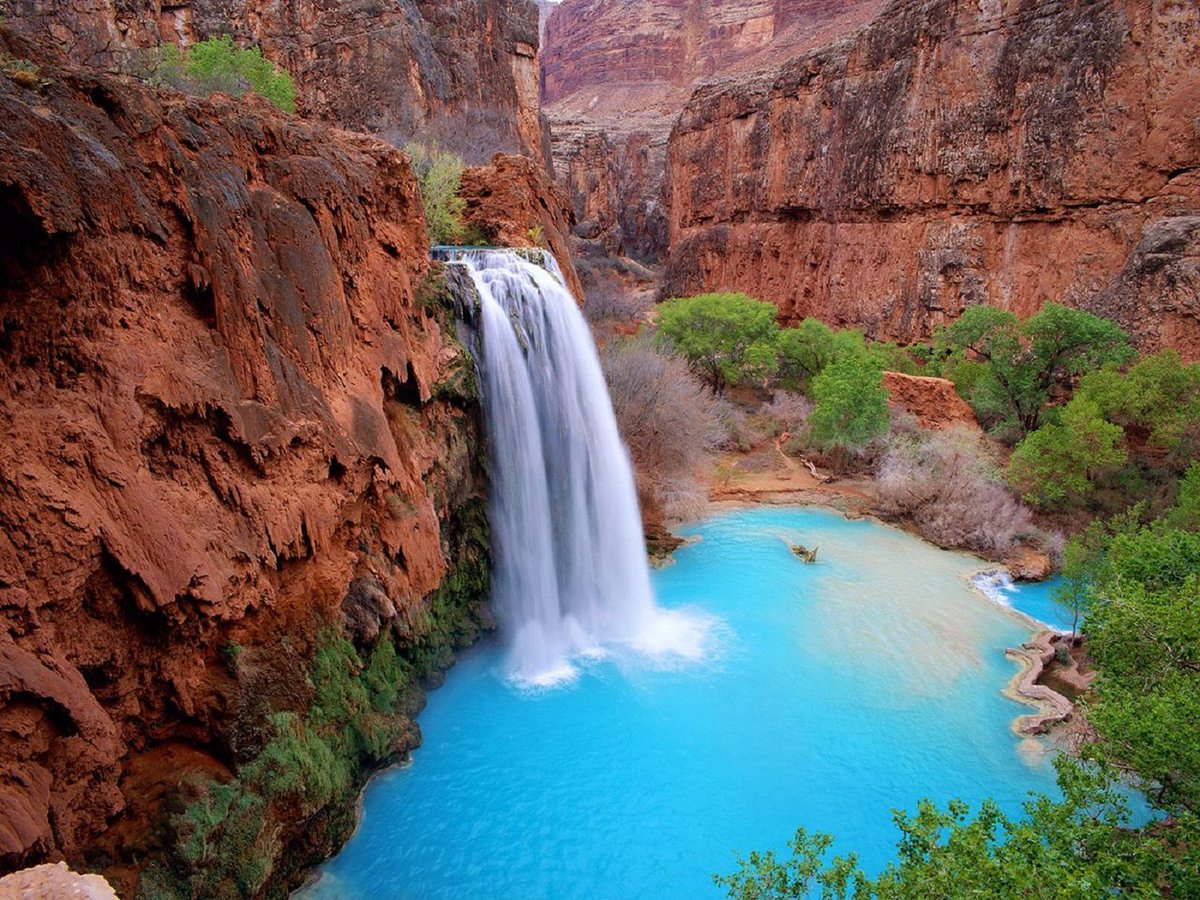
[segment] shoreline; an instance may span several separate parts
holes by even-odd
[[[790,506],[825,509],[851,519],[869,518],[881,525],[909,534],[942,551],[961,553],[979,560],[980,566],[964,575],[965,586],[981,602],[1030,629],[1030,638],[1016,647],[1004,648],[1005,655],[1019,667],[999,693],[1035,710],[1014,718],[1010,724],[1013,733],[1022,738],[1045,737],[1072,718],[1076,710],[1074,702],[1040,681],[1054,657],[1053,639],[1061,636],[1058,632],[1018,609],[993,601],[970,581],[975,575],[998,569],[1011,570],[1003,561],[991,561],[963,549],[942,547],[925,538],[916,528],[901,521],[885,519],[877,515],[870,506],[871,499],[864,480],[859,480],[860,486],[837,487],[837,482],[818,482],[802,487],[784,487],[772,482],[768,474],[763,483],[741,486],[718,485],[708,481],[710,512],[761,506]],[[672,532],[685,522],[670,522],[667,527]],[[758,477],[764,473],[747,473]]]

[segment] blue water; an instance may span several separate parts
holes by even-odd
[[[1016,669],[1003,650],[1028,638],[1030,628],[967,586],[979,560],[938,550],[900,531],[818,510],[771,507],[729,512],[685,530],[702,539],[677,551],[675,564],[655,573],[655,589],[663,606],[694,608],[716,618],[707,661],[672,670],[619,658],[598,659],[570,686],[537,694],[519,692],[502,679],[500,647],[480,646],[460,660],[419,718],[425,739],[408,766],[375,777],[365,793],[362,826],[305,898],[484,898],[533,900],[720,897],[710,875],[734,868],[734,852],[783,847],[798,825],[836,834],[838,850],[858,850],[867,869],[876,871],[894,856],[891,808],[913,809],[917,798],[980,800],[990,796],[1013,813],[1029,790],[1053,790],[1053,772],[1041,745],[1015,736],[1009,723],[1027,709],[1001,695]],[[821,545],[818,564],[804,565],[788,544]]]
[[[1038,622],[1043,623],[1060,632],[1070,632],[1081,623],[1075,623],[1073,613],[1053,598],[1054,590],[1063,583],[1063,578],[1055,578],[1039,583],[1024,583],[1015,585],[1015,589],[1010,596],[1010,604],[1017,610],[1029,616]]]
[[[1082,625],[1082,620],[1076,622],[1073,612],[1055,599],[1055,592],[1064,582],[1064,578],[1058,577],[1039,583],[1014,583],[1002,570],[990,570],[974,577],[973,582],[980,591],[993,602],[1016,611],[1029,619],[1035,627],[1049,628],[1062,633],[1068,633]]]

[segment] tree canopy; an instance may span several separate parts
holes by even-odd
[[[659,306],[659,339],[680,354],[717,394],[728,386],[755,378],[765,378],[774,373],[776,366],[776,343],[779,333],[774,305],[738,293],[709,293],[690,297],[670,299]]]
[[[943,353],[953,358],[979,361],[982,367],[973,372],[968,397],[981,419],[996,428],[1011,430],[1021,437],[1039,427],[1054,390],[1075,375],[1128,359],[1131,353],[1128,337],[1115,323],[1092,314],[1050,303],[1023,323],[1011,312],[988,306],[973,307],[940,333],[939,342]]]
[[[837,359],[825,367],[812,382],[812,394],[816,404],[808,420],[811,440],[822,449],[862,447],[887,429],[890,419],[888,404],[889,395],[882,385],[882,361],[875,355],[864,353],[852,353]]]

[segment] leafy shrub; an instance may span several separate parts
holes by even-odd
[[[942,352],[952,360],[947,365],[953,371],[963,360],[977,362],[979,367],[967,368],[969,389],[966,395],[980,419],[999,433],[1027,434],[1038,428],[1053,393],[1071,377],[1107,364],[1125,361],[1131,354],[1128,337],[1114,322],[1077,310],[1050,303],[1023,323],[1011,312],[988,306],[972,307],[938,336]]]
[[[876,480],[880,509],[889,514],[908,518],[926,538],[939,546],[968,549],[985,556],[1004,557],[1014,548],[1021,536],[1033,531],[1032,515],[997,479],[988,460],[980,451],[976,440],[969,432],[949,430],[945,432],[921,432],[915,436],[893,442],[880,464]]]
[[[420,144],[410,143],[403,148],[410,158],[419,182],[428,235],[432,244],[453,244],[461,240],[464,234],[463,218],[467,203],[459,195],[463,175],[466,169],[465,161],[456,154],[436,148],[428,148]]]
[[[712,293],[683,298],[675,298],[662,303],[659,308],[659,339],[683,357],[717,394],[722,393],[726,386],[770,376],[777,366],[775,342],[779,333],[774,306],[739,293]]]
[[[822,450],[863,448],[887,429],[890,419],[887,391],[882,387],[882,365],[878,359],[866,353],[845,355],[825,367],[812,383],[812,395],[816,406],[809,417],[810,441]]]
[[[681,358],[656,347],[645,338],[619,344],[609,343],[600,356],[621,433],[633,458],[641,492],[658,503],[668,516],[684,517],[701,511],[705,495],[695,479],[695,471],[724,437],[718,403]]]
[[[217,92],[240,96],[249,91],[260,95],[284,112],[295,113],[296,88],[290,75],[263,57],[260,47],[238,48],[230,35],[195,43],[182,52],[175,45],[166,45],[160,49],[150,78],[153,82],[195,94],[206,95]]]
[[[1102,419],[1096,404],[1085,397],[1075,397],[1063,410],[1060,422],[1047,424],[1027,436],[1013,453],[1007,476],[1027,502],[1044,507],[1084,501],[1095,487],[1095,479],[1102,473],[1114,470],[1126,461],[1126,453],[1122,445],[1122,429]]]
[[[1177,483],[1200,452],[1200,364],[1185,365],[1173,350],[1141,359],[1124,372],[1112,367],[1085,374],[1075,395],[1056,418],[1029,435],[1016,449],[1009,472],[1009,480],[1040,506],[1088,504],[1119,509],[1144,501],[1157,512],[1173,499]]]

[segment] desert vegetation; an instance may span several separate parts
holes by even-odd
[[[183,50],[172,44],[167,44],[155,51],[149,61],[148,79],[154,83],[186,92],[205,96],[219,92],[237,96],[252,92],[263,97],[284,112],[294,113],[297,92],[290,74],[280,69],[264,57],[259,47],[242,48],[236,45],[231,36],[227,35],[195,43]]]
[[[626,438],[639,482],[639,494],[657,505],[669,517],[679,519],[692,517],[704,511],[705,493],[696,476],[712,452],[725,441],[727,433],[722,420],[722,403],[693,376],[685,360],[660,348],[644,336],[628,342],[609,344],[602,354],[602,363],[620,430]]]
[[[404,149],[418,178],[428,236],[432,244],[455,244],[464,241],[466,233],[463,217],[466,207],[465,200],[460,196],[462,177],[467,167],[462,157],[448,151],[411,142]]]

